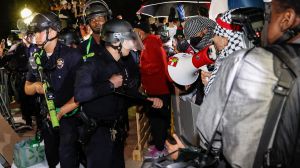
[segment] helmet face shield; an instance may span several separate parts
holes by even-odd
[[[138,50],[143,50],[144,48],[142,41],[139,36],[136,32],[130,32],[126,33],[127,35],[123,37],[124,40],[122,42],[122,46],[126,49],[137,51]]]

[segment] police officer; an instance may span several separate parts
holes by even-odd
[[[41,59],[41,65],[45,76],[52,89],[52,93],[54,96],[54,103],[57,110],[57,117],[60,121],[59,134],[51,129],[51,131],[45,128],[42,131],[42,135],[44,139],[46,156],[49,166],[54,168],[59,161],[62,168],[74,168],[79,167],[78,158],[77,130],[78,120],[73,114],[78,105],[74,100],[73,94],[75,90],[73,86],[74,82],[75,72],[79,66],[82,59],[80,51],[68,47],[58,42],[57,36],[61,29],[60,21],[57,15],[51,12],[45,12],[43,13],[38,13],[33,19],[29,26],[30,30],[34,32],[36,43],[41,50],[39,52]],[[36,73],[33,65],[28,72],[25,87],[25,93],[29,95],[38,94],[45,94],[42,84],[38,79],[39,78],[38,73]]]
[[[134,49],[136,43],[134,40],[136,37],[130,24],[126,21],[117,19],[108,21],[104,26],[102,32],[102,38],[105,43],[105,50],[91,58],[79,69],[76,76],[75,89],[75,100],[81,103],[84,111],[90,119],[91,117],[97,122],[98,126],[93,135],[92,134],[86,147],[87,165],[88,168],[120,168],[124,167],[123,143],[122,136],[122,128],[124,125],[122,118],[122,113],[125,107],[124,101],[129,98],[123,95],[129,95],[141,100],[145,100],[153,102],[153,107],[158,108],[162,108],[162,101],[157,98],[147,98],[143,96],[135,89],[128,87],[127,73],[127,69],[123,65],[121,57],[125,57],[129,55],[130,50]]]
[[[26,73],[28,70],[28,66],[27,66],[29,54],[29,50],[31,49],[32,45],[30,44],[31,38],[30,34],[25,33],[21,35],[25,36],[24,37],[22,42],[15,43],[13,48],[15,48],[16,49],[11,49],[4,55],[0,55],[0,67],[4,66],[7,71],[9,75],[9,79],[8,81],[10,85],[10,88],[17,93],[12,94],[16,97],[16,99],[20,104],[21,105],[22,117],[25,121],[27,126],[26,127],[22,126],[22,128],[32,130],[32,120],[31,115],[32,117],[33,112],[36,112],[38,108],[34,108],[38,106],[35,102],[35,97],[33,96],[26,96],[24,92],[24,87],[26,75]],[[0,50],[4,48],[0,47]],[[20,130],[18,129],[18,131],[22,131]]]
[[[103,48],[101,44],[101,40],[100,35],[103,25],[107,20],[111,18],[111,11],[108,6],[104,1],[100,0],[96,1],[88,1],[86,4],[83,12],[85,16],[84,15],[84,19],[85,25],[87,22],[89,26],[92,30],[92,34],[88,39],[83,42],[81,46],[83,55],[83,59],[85,60],[88,58],[93,56],[95,51],[96,52],[102,52]]]
[[[79,46],[80,42],[80,38],[78,34],[75,29],[71,28],[64,28],[59,34],[58,40],[65,45],[70,47],[73,48],[77,48]]]

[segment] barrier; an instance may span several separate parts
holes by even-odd
[[[147,143],[150,137],[150,124],[148,119],[146,116],[146,114],[138,110],[137,111],[136,115],[137,131],[137,145],[133,151],[132,156],[133,154],[133,160],[138,161],[142,161],[143,159],[143,152],[146,147],[147,149],[148,144]]]
[[[6,122],[4,118],[0,115],[0,149],[0,153],[7,161],[10,165],[12,164],[13,160],[13,150],[14,146],[17,142],[21,140],[21,139],[15,132],[10,125]]]

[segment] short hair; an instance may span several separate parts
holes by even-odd
[[[300,15],[300,4],[299,0],[276,0],[276,1],[279,5],[279,9],[284,10],[291,8],[291,9],[295,10],[296,14],[299,15]]]

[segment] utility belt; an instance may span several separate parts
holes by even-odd
[[[123,117],[119,117],[119,118],[112,120],[104,120],[94,119],[96,122],[99,128],[100,127],[112,128],[117,127],[122,127],[122,124],[124,124]]]
[[[78,129],[79,131],[79,137],[78,141],[83,145],[86,145],[89,141],[91,137],[95,134],[96,130],[100,127],[108,128],[110,132],[111,136],[111,140],[114,142],[123,142],[123,141],[125,138],[126,133],[125,128],[125,124],[122,117],[120,117],[114,120],[105,120],[95,119],[91,117],[88,117],[81,109],[78,114],[79,117],[83,123]]]

